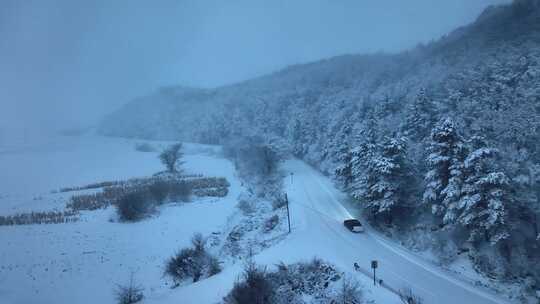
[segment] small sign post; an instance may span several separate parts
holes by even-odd
[[[293,182],[293,177],[294,173],[292,172],[290,173],[291,185]]]
[[[376,284],[376,270],[378,267],[378,261],[376,260],[372,260],[371,263],[371,267],[373,270],[373,280],[375,286]]]
[[[288,225],[288,229],[289,233],[291,232],[290,217],[289,207],[289,203],[288,198],[286,192],[285,194],[286,207],[287,213]]]

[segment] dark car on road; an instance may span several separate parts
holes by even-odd
[[[356,219],[348,219],[343,222],[344,226],[352,232],[358,233],[364,231],[364,228],[360,222]]]

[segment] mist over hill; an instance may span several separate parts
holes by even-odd
[[[372,222],[382,230],[416,248],[428,247],[440,249],[441,260],[450,261],[466,251],[478,271],[501,280],[521,280],[526,288],[537,289],[540,284],[540,237],[537,220],[540,206],[540,0],[521,0],[509,5],[490,7],[471,25],[457,29],[439,40],[399,54],[346,55],[308,64],[292,66],[276,73],[229,86],[210,89],[170,87],[132,101],[103,120],[99,132],[112,136],[178,140],[217,144],[256,140],[281,149],[286,149],[331,176],[356,199]]]

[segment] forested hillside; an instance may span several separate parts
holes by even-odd
[[[130,103],[105,119],[99,130],[105,135],[194,141],[221,144],[244,138],[266,143],[271,147],[287,149],[336,179],[366,211],[366,215],[381,229],[397,237],[430,238],[426,247],[439,250],[444,261],[456,259],[459,253],[466,252],[480,272],[502,280],[523,280],[525,288],[540,288],[540,237],[538,219],[540,207],[540,0],[520,0],[510,5],[489,8],[471,25],[458,29],[437,41],[400,54],[347,55],[309,64],[293,66],[274,74],[229,86],[212,89],[168,88]]]

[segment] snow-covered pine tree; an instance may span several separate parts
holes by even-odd
[[[372,115],[368,115],[365,122],[358,126],[356,130],[359,134],[353,134],[359,143],[351,149],[351,153],[350,168],[352,176],[350,186],[349,188],[353,197],[357,199],[361,199],[366,191],[368,186],[367,176],[369,162],[376,154],[377,147],[376,140],[376,122]]]
[[[429,169],[425,177],[426,186],[423,197],[423,203],[431,205],[433,214],[441,218],[446,223],[452,223],[455,219],[453,210],[456,209],[461,195],[461,186],[463,178],[463,162],[466,155],[466,148],[463,140],[458,132],[454,122],[449,118],[445,118],[438,123],[432,131],[430,141],[428,142],[430,153],[427,158],[427,165]]]
[[[383,144],[377,145],[365,145],[365,151],[369,153],[364,154],[363,163],[364,172],[358,186],[357,198],[361,200],[364,208],[368,210],[375,216],[381,214],[390,224],[392,221],[392,212],[396,207],[405,205],[408,199],[407,183],[410,181],[406,157],[406,139],[399,137],[397,138],[386,138]]]
[[[406,115],[403,130],[405,135],[414,141],[421,141],[430,135],[430,132],[436,120],[436,108],[433,102],[428,96],[425,88],[422,88],[406,110]]]
[[[351,184],[353,180],[352,169],[352,165],[353,153],[351,150],[350,143],[351,127],[346,121],[336,136],[336,144],[338,145],[336,148],[336,156],[338,165],[335,171],[336,176],[346,189]]]
[[[463,195],[459,204],[459,211],[458,222],[469,230],[470,236],[469,241],[479,241],[483,240],[488,241],[492,244],[495,244],[501,240],[505,239],[509,236],[507,219],[508,217],[507,206],[511,200],[508,188],[510,181],[506,174],[495,167],[495,159],[498,153],[498,149],[490,148],[482,137],[475,136],[472,140],[473,150],[468,156],[464,163],[464,167],[467,177],[464,182]]]
[[[295,119],[290,120],[286,127],[285,133],[287,139],[292,147],[292,151],[294,155],[301,156],[304,154],[303,148],[302,135],[303,135],[302,124],[298,118],[293,118]]]

